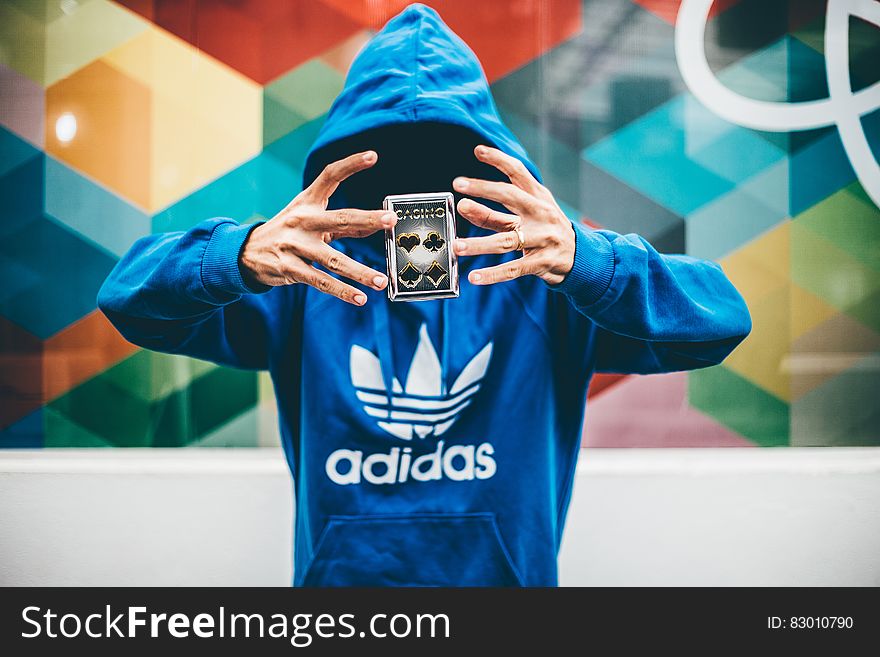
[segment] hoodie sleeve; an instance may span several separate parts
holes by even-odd
[[[560,284],[548,286],[566,295],[574,308],[594,322],[598,328],[596,340],[596,370],[603,372],[647,374],[700,368],[720,363],[751,331],[751,319],[745,302],[717,264],[687,256],[660,254],[644,239],[634,234],[622,235],[606,230],[591,231],[573,223],[576,236],[576,251],[572,270]]]
[[[200,223],[188,231],[153,235],[139,239],[115,266],[98,293],[98,306],[126,339],[135,344],[153,350],[196,357],[225,365],[250,369],[268,368],[269,320],[276,296],[268,285],[254,290],[242,278],[238,263],[239,253],[251,230],[257,225],[239,225],[230,219],[210,219]]]

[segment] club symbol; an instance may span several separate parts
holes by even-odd
[[[428,233],[426,240],[423,242],[423,246],[430,251],[437,252],[441,250],[445,244],[445,241],[438,232],[434,231]]]
[[[410,262],[408,262],[399,272],[398,277],[402,285],[409,289],[412,289],[416,287],[423,277],[422,272]]]
[[[397,245],[409,254],[421,243],[420,236],[415,233],[403,233],[397,236]]]
[[[425,273],[425,275],[437,289],[443,278],[447,276],[447,272],[441,267],[435,259]]]

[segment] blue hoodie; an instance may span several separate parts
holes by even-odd
[[[277,398],[283,447],[294,480],[296,497],[294,585],[485,585],[540,586],[557,584],[557,558],[578,455],[586,391],[593,372],[655,373],[717,365],[750,332],[750,317],[743,300],[716,264],[683,256],[660,255],[641,237],[575,226],[576,252],[573,269],[562,283],[551,287],[535,276],[484,288],[467,283],[468,270],[497,263],[517,255],[463,257],[460,298],[418,303],[389,303],[384,292],[363,289],[369,302],[358,308],[303,285],[253,289],[242,278],[237,258],[252,226],[214,217],[186,231],[141,238],[118,264],[99,292],[99,306],[127,339],[143,347],[210,360],[224,365],[270,370]],[[472,145],[487,142],[520,159],[537,177],[540,173],[499,117],[478,60],[432,9],[414,4],[387,24],[359,55],[307,159],[304,186],[331,160],[369,146],[380,154],[376,168],[354,175],[331,199],[331,207],[377,208],[386,194],[450,189],[455,174],[503,179],[473,158]],[[385,267],[382,235],[336,241],[333,246],[380,270]],[[459,230],[472,236],[481,232],[459,219]]]

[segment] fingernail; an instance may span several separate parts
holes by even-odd
[[[476,283],[481,281],[482,280],[482,276],[483,275],[478,272],[472,272],[469,276],[470,281]]]
[[[486,147],[480,145],[476,147],[475,151],[477,155],[485,155],[487,151]]]
[[[466,179],[459,177],[454,180],[454,186],[460,190],[464,190],[468,188],[469,183]]]
[[[365,304],[367,300],[365,295],[361,294],[357,294],[354,296],[354,300],[357,305],[361,305],[361,306]]]
[[[376,158],[376,153],[372,151],[367,151],[363,156],[364,161],[367,162],[371,162],[375,160]]]
[[[392,213],[384,214],[381,219],[382,225],[387,228],[392,226],[396,220],[396,215]]]
[[[455,240],[454,245],[455,250],[460,253],[466,252],[465,251],[467,247],[466,243],[462,240]]]
[[[381,275],[377,275],[372,279],[375,287],[380,288],[384,287],[386,282],[386,278]]]
[[[469,199],[462,199],[459,203],[459,209],[464,212],[469,211],[473,206],[473,202]]]

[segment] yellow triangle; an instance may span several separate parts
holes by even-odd
[[[727,367],[761,388],[786,401],[790,401],[790,376],[785,366],[785,362],[791,349],[788,326],[790,321],[790,301],[789,286],[785,285],[767,293],[757,300],[749,304],[753,325],[752,334],[723,362]]]
[[[772,294],[785,289],[790,279],[790,222],[785,222],[750,242],[718,262],[724,271],[746,300],[750,306]]]
[[[837,309],[823,301],[822,299],[794,283],[790,283],[790,310],[789,337],[793,341],[838,313]]]
[[[162,30],[152,27],[104,56],[101,60],[133,81],[139,82],[150,89],[149,161],[150,170],[148,210],[155,211],[176,201],[258,154],[262,147],[262,87],[220,62],[206,55],[186,42]]]

